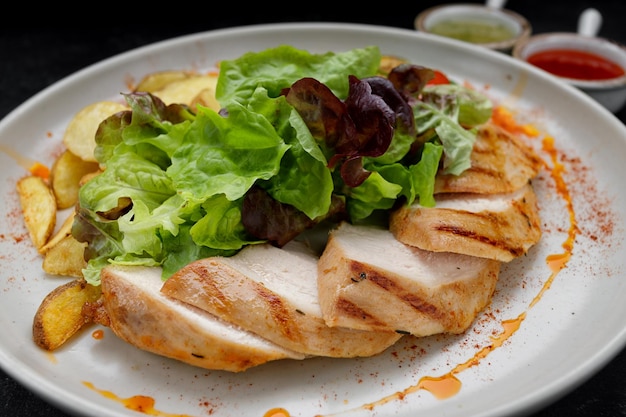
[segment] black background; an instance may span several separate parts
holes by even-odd
[[[248,6],[238,3],[219,5],[219,13],[208,5],[188,4],[158,6],[140,3],[141,9],[132,12],[127,5],[114,3],[90,4],[89,12],[79,9],[63,10],[54,5],[55,9],[46,10],[32,2],[32,10],[14,10],[12,14],[3,13],[5,23],[20,23],[20,29],[7,27],[0,28],[0,119],[28,98],[53,83],[91,64],[137,47],[173,37],[220,28],[265,23],[306,21],[363,23],[413,29],[414,18],[423,9],[444,2],[430,1],[416,1],[410,6],[400,6],[396,3],[341,7],[341,2],[336,2],[330,7],[317,3],[303,3],[284,6],[272,3],[272,7]],[[553,404],[535,413],[533,417],[571,416],[588,417],[609,417],[626,416],[626,351],[623,351],[594,376]],[[605,16],[599,35],[626,43],[626,4],[625,0],[582,1],[510,0],[506,7],[528,17],[535,33],[558,31],[576,31],[578,16],[586,7],[595,7]],[[66,413],[36,396],[0,370],[0,415],[16,417],[68,417]],[[62,17],[46,20],[47,25],[36,27],[26,17],[33,13]],[[626,108],[616,114],[622,122],[626,122]],[[297,8],[303,12],[290,11]]]

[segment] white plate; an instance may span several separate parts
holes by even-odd
[[[55,354],[43,353],[31,340],[31,320],[42,298],[63,280],[41,273],[41,258],[29,244],[19,213],[14,182],[27,171],[4,153],[0,153],[4,180],[1,184],[0,255],[3,260],[0,300],[0,364],[13,377],[49,401],[73,413],[106,417],[138,415],[124,406],[136,395],[155,399],[156,415],[223,416],[262,416],[269,410],[281,406],[292,416],[334,415],[357,416],[385,415],[496,416],[529,413],[568,392],[606,364],[626,343],[626,270],[621,244],[625,241],[626,195],[623,182],[623,165],[626,160],[626,129],[617,119],[585,95],[512,58],[463,43],[406,30],[358,25],[297,23],[227,29],[178,38],[125,53],[80,71],[38,94],[11,113],[0,124],[0,143],[26,156],[49,164],[59,151],[64,126],[75,112],[93,101],[119,98],[118,92],[127,91],[127,83],[155,70],[213,67],[218,60],[234,58],[246,52],[288,43],[315,52],[336,51],[376,44],[384,53],[405,56],[414,62],[444,70],[455,80],[471,84],[514,109],[518,115],[554,138],[579,227],[569,264],[548,284],[551,273],[545,257],[563,252],[571,219],[548,168],[536,180],[545,231],[543,239],[527,256],[504,266],[492,306],[465,335],[416,339],[407,338],[377,357],[361,359],[317,359],[275,362],[238,374],[197,369],[138,350],[122,342],[106,329],[102,341],[93,337],[91,328]],[[441,400],[425,389],[412,390],[399,400],[397,393],[417,385],[422,378],[443,376],[491,346],[504,321],[525,315],[517,332],[476,364],[456,374],[461,387],[457,394]],[[550,168],[553,164],[539,137],[532,141]]]

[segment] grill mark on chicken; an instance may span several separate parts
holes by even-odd
[[[495,239],[488,236],[458,225],[441,224],[434,227],[435,232],[448,233],[468,239],[474,240],[510,253],[514,257],[521,256],[525,251],[523,247],[517,246],[512,246],[508,244],[509,240]],[[489,212],[482,212],[480,213],[472,213],[472,216],[478,219],[477,222],[484,222],[492,225],[494,230],[501,231],[513,226],[504,217],[496,216]],[[529,224],[527,215],[521,211],[519,204],[513,204],[514,208],[520,213],[520,215],[527,219],[527,224]]]
[[[350,267],[356,276],[362,276],[366,280],[378,286],[382,289],[392,294],[400,300],[412,306],[418,312],[439,321],[443,319],[444,314],[434,305],[426,300],[426,298],[420,294],[409,291],[397,282],[380,273],[373,269],[368,269],[361,262],[352,261]]]
[[[375,317],[364,310],[357,305],[348,300],[344,298],[338,298],[335,307],[337,312],[342,315],[349,318],[354,319],[360,320],[367,323],[373,327],[384,326],[385,324],[380,321]]]
[[[482,194],[448,193],[437,196],[435,207],[423,207],[418,204],[397,208],[390,216],[390,230],[398,240],[408,245],[435,252],[454,252],[508,262],[526,253],[541,237],[541,226],[535,193],[531,183],[526,183],[524,187],[511,193],[486,195]]]
[[[500,261],[446,252],[427,251],[400,243],[388,229],[343,223],[331,232],[326,248],[319,260],[318,285],[320,289],[320,302],[326,321],[329,325],[376,331],[390,331],[417,336],[426,336],[441,333],[460,333],[466,330],[476,316],[488,304],[496,285],[500,267]]]
[[[290,312],[281,298],[261,285],[254,285],[254,291],[267,306],[273,321],[277,323],[281,333],[285,337],[294,341],[301,340],[302,334],[298,331],[297,327],[292,325],[294,321]]]
[[[493,240],[488,237],[460,227],[446,225],[442,225],[435,228],[436,231],[450,234],[481,242],[481,243],[495,247],[508,252],[514,257],[521,256],[524,252],[523,248],[517,247],[511,247],[501,240]]]
[[[231,301],[229,299],[223,292],[217,282],[217,281],[202,278],[212,273],[207,265],[200,263],[192,263],[187,266],[189,267],[180,271],[180,273],[185,275],[185,279],[178,281],[182,286],[185,283],[195,283],[202,282],[203,286],[194,285],[194,290],[200,292],[212,294],[210,299],[216,315],[223,314],[230,310]],[[189,303],[193,305],[195,301],[193,300],[188,300]],[[200,294],[196,294],[196,299],[201,298]],[[209,260],[209,264],[214,263],[213,261]]]

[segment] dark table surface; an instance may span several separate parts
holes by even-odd
[[[138,12],[134,16],[120,4],[112,8],[125,12],[114,19],[109,15],[109,22],[123,22],[129,24],[109,27],[100,27],[97,21],[89,22],[84,12],[81,18],[72,22],[84,24],[79,28],[70,26],[64,21],[54,21],[55,26],[10,28],[0,28],[0,119],[28,98],[53,83],[84,67],[119,53],[144,45],[177,36],[232,26],[293,21],[315,21],[365,23],[412,29],[414,18],[421,10],[443,2],[431,1],[415,1],[411,7],[389,4],[387,11],[376,6],[360,7],[349,6],[346,12],[327,11],[313,3],[302,4],[306,8],[301,12],[281,12],[279,6],[267,12],[248,9],[244,12],[235,8],[229,12],[227,4],[222,3],[220,14],[204,10],[202,22],[187,22],[183,13],[175,19],[165,19],[162,13],[150,15],[148,6],[145,13]],[[536,417],[563,416],[594,417],[609,417],[626,416],[626,349],[595,375],[551,405],[532,415]],[[605,16],[599,35],[626,43],[626,0],[582,1],[510,0],[506,7],[528,17],[535,33],[555,31],[576,31],[578,15],[587,7],[597,8]],[[0,416],[25,417],[67,417],[66,413],[41,399],[0,370]],[[626,124],[626,108],[615,115]]]

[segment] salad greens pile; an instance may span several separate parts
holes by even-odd
[[[453,83],[428,85],[434,71],[417,65],[401,64],[386,74],[379,73],[382,55],[375,46],[338,53],[314,54],[285,45],[221,62],[215,97],[222,108],[219,112],[200,106],[195,110],[181,104],[166,105],[155,95],[139,92],[124,94],[131,110],[113,115],[101,123],[96,134],[95,156],[104,171],[80,188],[78,208],[71,233],[80,241],[87,242],[85,279],[92,284],[99,285],[101,268],[108,264],[162,266],[164,279],[193,260],[216,255],[231,256],[247,245],[268,242],[280,246],[326,219],[367,222],[402,202],[433,206],[434,177],[440,171],[458,175],[470,166],[470,155],[476,136],[476,127],[491,118],[491,101],[474,91]]]

